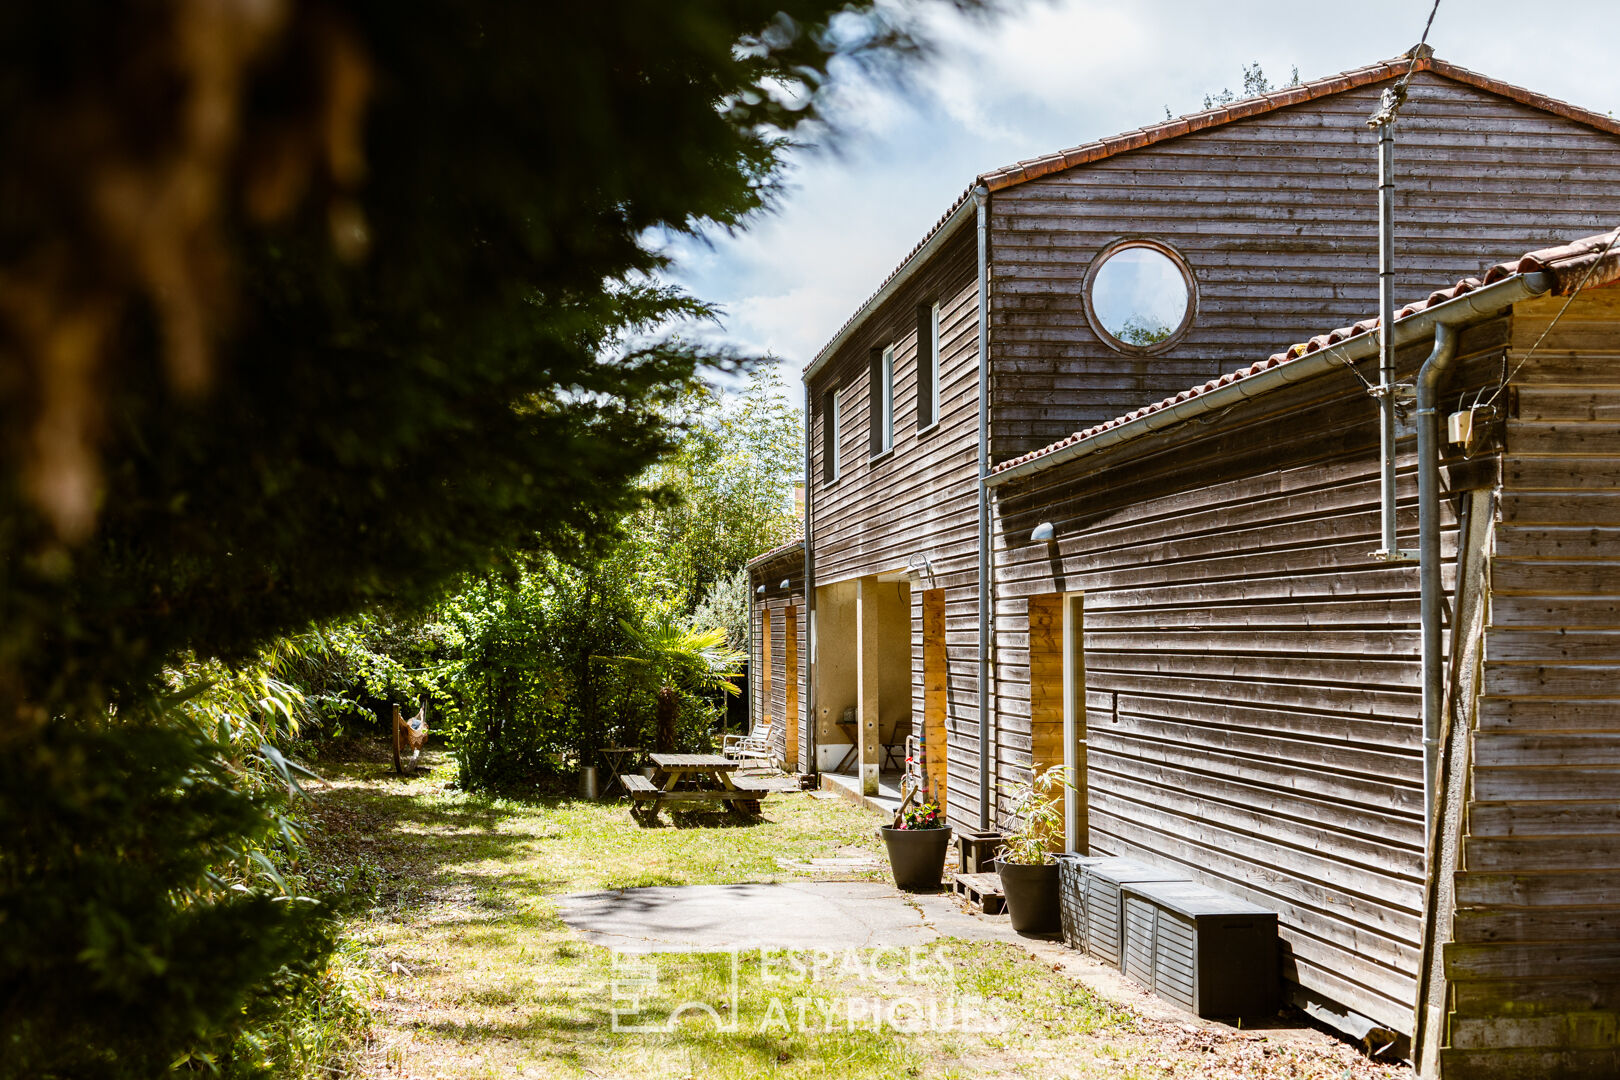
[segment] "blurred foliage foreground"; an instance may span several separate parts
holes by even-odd
[[[736,595],[737,554],[701,498],[732,499],[718,486],[673,497],[661,468],[749,481],[701,441],[671,458],[685,435],[716,429],[681,401],[707,371],[736,371],[742,358],[683,329],[714,309],[660,282],[669,236],[743,227],[781,191],[782,151],[817,115],[834,64],[881,74],[917,46],[903,9],[817,0],[636,0],[608,5],[278,0],[62,1],[0,5],[0,574],[0,1077],[153,1077],[169,1071],[311,1075],[339,1048],[351,1000],[325,904],[305,897],[297,874],[297,771],[286,756],[306,720],[404,691],[431,695],[472,783],[525,778],[666,718],[695,738],[720,659],[683,618],[701,602]]]
[[[684,434],[673,452],[638,481],[644,499],[597,543],[563,557],[541,551],[512,552],[500,569],[465,573],[425,609],[379,604],[357,615],[321,623],[232,662],[175,653],[148,694],[93,722],[58,720],[0,754],[0,1076],[153,1075],[163,1068],[231,1074],[315,1075],[356,1052],[366,1027],[367,973],[337,936],[335,914],[322,890],[331,869],[308,865],[301,831],[312,820],[300,799],[301,759],[321,756],[314,741],[355,732],[386,734],[393,706],[426,705],[431,731],[454,753],[461,788],[519,794],[555,790],[608,744],[698,752],[710,749],[747,645],[746,556],[779,543],[797,527],[790,496],[799,420],[768,369],[728,398],[700,386],[682,394],[669,419]]]

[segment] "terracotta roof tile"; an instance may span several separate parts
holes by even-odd
[[[1480,277],[1464,278],[1448,288],[1432,292],[1424,300],[1401,307],[1395,313],[1395,322],[1516,274],[1546,272],[1554,279],[1552,295],[1568,295],[1577,288],[1598,288],[1620,281],[1620,227],[1613,231],[1530,252],[1491,267]],[[1380,320],[1374,317],[1320,334],[1255,363],[1131,412],[1072,434],[1052,444],[996,465],[991,472],[999,473],[1028,462],[1225,385],[1248,378],[1351,338],[1377,329]]]
[[[760,554],[747,561],[746,566],[752,568],[768,562],[797,548],[801,548],[804,543],[804,536],[802,530],[797,536],[783,544]]]

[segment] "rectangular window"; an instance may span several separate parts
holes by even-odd
[[[939,421],[940,370],[939,303],[934,303],[917,307],[918,430],[930,427]]]
[[[839,420],[841,391],[830,391],[823,394],[823,480],[827,485],[835,482],[839,478],[838,457],[840,438],[840,427]]]
[[[886,451],[892,448],[894,443],[894,395],[895,349],[891,343],[882,353],[882,395],[881,399],[882,439],[881,450]]]
[[[893,446],[893,345],[880,349],[872,349],[869,353],[869,410],[869,452],[873,457],[885,452]]]

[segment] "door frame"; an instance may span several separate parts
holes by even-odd
[[[1082,854],[1089,854],[1089,813],[1084,662],[1084,608],[1082,591],[1062,594],[1062,621],[1064,729],[1064,755],[1065,773],[1068,784],[1064,796],[1065,850]]]

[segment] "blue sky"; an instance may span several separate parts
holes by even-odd
[[[1418,40],[1431,0],[1352,0],[1328,3],[1160,0],[1115,4],[1067,0],[1024,0],[987,25],[964,20],[945,5],[914,4],[937,41],[931,60],[913,67],[906,87],[893,86],[846,73],[830,85],[827,110],[837,132],[824,146],[795,152],[789,190],[778,209],[740,235],[677,247],[676,281],[726,310],[721,336],[742,348],[781,356],[790,382],[978,174],[1019,160],[1163,120],[1166,105],[1175,115],[1200,109],[1205,94],[1228,87],[1241,92],[1242,65],[1258,61],[1273,81],[1285,81],[1294,65],[1306,81],[1398,55]],[[1442,0],[1429,41],[1441,58],[1600,112],[1620,109],[1620,65],[1607,64],[1603,45],[1620,34],[1620,3],[1573,3],[1543,9],[1493,0]]]

